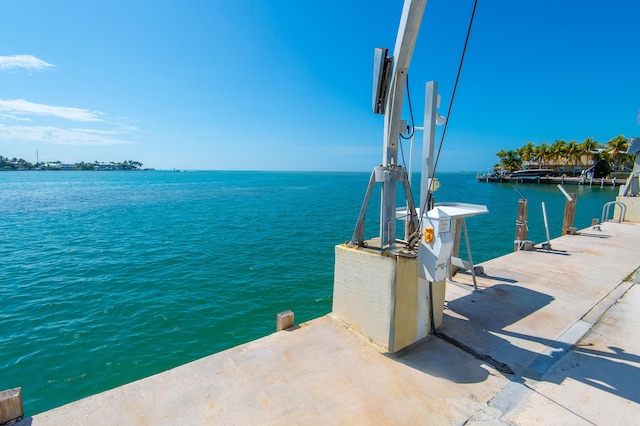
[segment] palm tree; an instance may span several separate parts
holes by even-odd
[[[517,170],[519,170],[522,164],[522,159],[515,150],[506,151],[506,155],[501,159],[501,164],[503,168],[510,172]]]
[[[517,152],[520,157],[524,163],[529,163],[530,165],[531,161],[535,158],[535,147],[533,142],[528,142],[527,144],[517,150]]]
[[[591,137],[587,137],[580,145],[583,152],[587,155],[587,159],[593,161],[593,157],[596,152],[594,151],[601,145]]]
[[[580,144],[575,141],[571,141],[567,143],[565,148],[565,152],[568,159],[568,164],[569,162],[574,166],[576,166],[579,160],[583,153],[583,151]]]
[[[556,165],[558,165],[560,159],[565,157],[565,146],[566,142],[562,140],[556,140],[549,148],[550,151],[549,158],[555,161]]]
[[[620,171],[620,164],[622,155],[625,153],[628,147],[628,140],[622,135],[620,135],[607,142],[607,152],[609,153],[609,157],[615,161],[616,165],[616,170]]]
[[[504,160],[507,155],[507,151],[503,149],[500,150],[500,151],[495,154],[499,159],[499,163],[498,163],[494,166],[494,170],[496,171],[502,168],[503,168],[503,166]]]
[[[549,157],[550,152],[549,147],[546,143],[542,143],[536,147],[535,150],[535,154],[538,161],[539,167],[540,169],[546,163]]]

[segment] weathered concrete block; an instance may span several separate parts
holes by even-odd
[[[10,421],[24,416],[24,413],[21,388],[14,388],[0,392],[0,425]]]
[[[393,314],[395,302],[394,298],[396,267],[395,259],[382,256],[378,253],[364,249],[359,250],[343,246],[336,246],[336,254],[334,276],[333,307],[332,313],[380,347],[385,351],[389,351],[391,332],[391,319]]]
[[[280,331],[292,327],[294,324],[294,313],[290,310],[286,310],[277,314],[277,318],[276,331]]]
[[[340,244],[336,249],[333,302],[332,314],[366,337],[382,352],[395,352],[414,343],[427,336],[429,328],[428,295],[428,282],[418,279],[417,258],[397,256],[382,256],[378,251],[353,248]],[[435,325],[441,324],[442,310],[444,303],[444,294],[434,290],[435,310]]]

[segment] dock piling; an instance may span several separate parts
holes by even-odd
[[[24,417],[24,412],[22,396],[22,389],[19,387],[0,392],[0,424],[13,424],[13,420],[18,420]]]
[[[527,235],[528,205],[528,202],[526,198],[520,198],[518,202],[518,210],[516,224],[516,234],[514,244],[514,251],[518,251],[523,249],[523,245],[526,241]]]
[[[571,200],[567,199],[565,205],[564,217],[563,222],[562,235],[570,234],[571,232],[570,228],[574,227],[573,226],[575,216],[577,201],[578,193],[569,193]]]

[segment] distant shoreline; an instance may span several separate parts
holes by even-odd
[[[141,162],[129,160],[122,162],[105,162],[97,161],[93,162],[63,163],[59,161],[49,162],[37,162],[33,164],[21,159],[14,158],[10,159],[0,156],[0,171],[30,171],[55,170],[98,171],[130,171],[153,170],[155,169],[143,169]]]
[[[31,171],[35,172],[46,171],[88,171],[92,172],[103,171],[156,171],[152,168],[136,169],[99,169],[101,170],[93,169],[54,169],[34,168],[32,169],[0,169],[0,172],[27,172]]]

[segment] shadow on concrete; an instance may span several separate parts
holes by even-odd
[[[581,346],[572,348],[572,357],[567,360],[571,369],[562,369],[559,375],[555,370],[547,380],[556,383],[560,383],[567,378],[573,379],[592,386],[603,391],[611,393],[636,403],[640,403],[640,392],[638,391],[640,382],[640,369],[628,363],[629,361],[640,365],[640,356],[628,353],[622,349],[614,347],[609,347],[612,352],[593,350]]]
[[[479,321],[483,320],[501,328],[518,321],[554,301],[553,297],[524,287],[505,284],[498,284],[487,288],[480,292],[473,293],[451,301],[448,303],[450,311],[460,313],[471,321]],[[499,310],[490,312],[479,309],[474,304],[479,302],[489,304],[494,303]]]
[[[605,234],[597,234],[581,232],[577,235],[586,237],[603,239],[607,239],[611,238],[611,235]]]
[[[523,376],[553,383],[560,384],[568,378],[586,384],[636,403],[640,403],[640,395],[638,388],[640,381],[640,369],[629,363],[640,364],[640,356],[627,352],[621,348],[609,346],[610,351],[605,351],[589,348],[593,344],[571,345],[534,336],[529,336],[504,330],[500,333],[508,336],[537,342],[554,349],[550,355],[539,354],[533,361],[529,369],[530,374]],[[558,368],[552,369],[558,362]],[[545,374],[541,379],[539,373]]]
[[[504,355],[509,359],[533,358],[536,354],[511,345],[508,341],[492,334],[492,330],[499,330],[529,315],[552,301],[552,297],[522,287],[505,284],[498,284],[449,302],[444,314],[444,323],[438,335],[398,352],[393,357],[398,361],[430,375],[449,379],[457,383],[473,383],[485,380],[489,373],[487,369],[481,367],[477,360],[487,363],[513,380],[513,374],[517,374],[510,365],[499,358]],[[460,347],[463,351],[451,351],[450,344]],[[492,305],[492,309],[487,309],[481,305]],[[459,314],[462,318],[446,313],[448,312]],[[496,348],[489,352],[487,348]]]
[[[463,351],[453,350],[447,342],[434,336],[430,336],[421,341],[393,354],[386,355],[392,359],[426,374],[433,377],[437,377],[446,379],[456,383],[479,383],[485,381],[490,373],[488,369],[481,368],[475,357]]]
[[[512,279],[503,277],[488,275],[485,273],[475,275],[478,277],[494,281],[509,283],[516,283],[519,281]],[[472,273],[468,270],[461,270],[463,269],[456,271],[456,275],[464,275],[470,277],[471,277]],[[456,280],[452,280],[451,282],[455,281]]]
[[[640,369],[629,363],[640,363],[640,356],[626,352],[622,349],[610,347],[611,351],[601,351],[545,338],[511,331],[507,327],[533,314],[553,301],[552,296],[525,288],[506,284],[499,284],[450,301],[445,310],[443,325],[436,336],[432,336],[394,355],[397,361],[430,375],[445,378],[458,383],[472,383],[486,380],[489,373],[481,364],[488,363],[511,381],[522,382],[527,378],[559,384],[569,378],[640,404],[638,388],[640,381]],[[463,350],[452,351],[449,343]],[[550,321],[545,315],[540,315],[540,321]]]
[[[566,251],[562,250],[557,250],[551,249],[547,250],[542,248],[537,248],[536,251],[538,253],[549,254],[565,256],[571,256],[569,255],[571,254]]]

